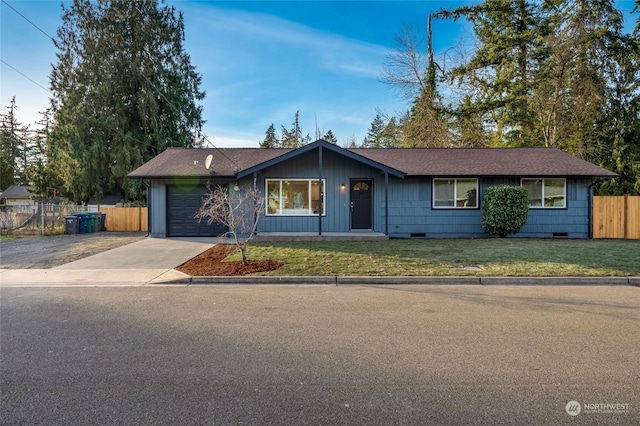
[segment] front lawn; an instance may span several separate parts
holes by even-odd
[[[503,239],[400,239],[372,242],[263,242],[251,244],[248,251],[248,259],[266,259],[284,262],[284,266],[277,270],[263,275],[344,276],[636,276],[640,275],[640,240],[576,240],[520,239]],[[239,254],[235,253],[225,260],[239,260]]]

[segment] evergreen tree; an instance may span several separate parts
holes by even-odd
[[[452,70],[451,79],[468,82],[478,93],[471,100],[474,108],[484,121],[493,121],[500,144],[523,146],[534,144],[529,101],[532,90],[537,84],[531,58],[541,54],[542,48],[539,41],[546,33],[546,23],[540,12],[540,3],[523,0],[486,0],[478,5],[464,6],[451,10],[441,10],[436,17],[459,19],[463,16],[472,23],[479,46],[469,62]]]
[[[405,136],[404,147],[428,147],[443,148],[452,146],[448,129],[448,122],[441,107],[441,103],[440,98],[436,90],[437,86],[435,69],[436,67],[433,57],[431,22],[431,13],[428,18],[428,63],[423,85],[421,91],[414,101],[405,124]]]
[[[5,190],[11,186],[15,184],[15,172],[14,168],[10,162],[4,157],[4,153],[0,152],[0,192]]]
[[[277,136],[273,122],[266,131],[264,140],[260,144],[260,148],[276,148],[280,147],[280,141]]]
[[[290,130],[288,130],[282,125],[282,134],[281,141],[282,147],[287,148],[297,148],[303,145],[303,141],[302,130],[300,126],[299,119],[299,111],[296,111],[294,121]]]
[[[381,147],[382,143],[382,134],[385,129],[385,123],[379,112],[378,114],[377,112],[371,124],[363,141],[363,146],[367,148],[377,148]]]
[[[63,7],[62,25],[57,32],[57,61],[50,76],[55,120],[49,139],[49,152],[54,172],[63,183],[66,194],[79,202],[111,192],[122,193],[129,199],[140,199],[145,195],[141,183],[125,179],[128,173],[170,146],[200,146],[200,131],[203,123],[200,102],[205,96],[200,90],[201,80],[184,49],[184,24],[182,14],[156,0],[127,1],[123,0],[75,0],[70,7]]]
[[[12,97],[10,104],[7,108],[8,112],[5,114],[0,114],[0,150],[5,161],[9,163],[14,171],[14,182],[20,185],[27,185],[28,183],[26,172],[28,167],[32,150],[28,126],[24,126],[17,121],[16,115],[17,107],[15,97]]]
[[[390,148],[399,147],[403,146],[404,142],[404,133],[403,131],[404,123],[406,120],[406,116],[399,120],[395,117],[393,117],[389,120],[380,136],[380,148]]]
[[[328,130],[322,137],[322,139],[330,143],[338,145],[338,141],[337,139],[333,133],[332,130]]]
[[[404,133],[405,139],[403,143],[403,147],[412,148],[416,147],[425,148],[441,148],[452,147],[452,143],[448,128],[448,122],[438,104],[436,92],[425,90],[415,99],[407,117],[404,123]]]
[[[50,149],[51,146],[48,141],[52,125],[52,110],[50,108],[41,113],[41,119],[35,123],[37,129],[33,132],[34,138],[34,152],[33,159],[27,171],[27,175],[30,183],[32,192],[42,197],[51,197],[59,195],[61,189],[64,185],[57,178],[54,166],[49,160],[51,158]]]
[[[480,116],[474,113],[470,96],[466,96],[460,104],[456,113],[453,117],[450,125],[451,129],[451,144],[458,148],[474,148],[490,146],[490,133],[485,129],[485,124]]]

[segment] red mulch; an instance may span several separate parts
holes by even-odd
[[[237,261],[221,262],[236,249],[236,246],[231,244],[217,244],[217,245],[184,263],[175,269],[186,274],[193,276],[238,276],[247,275],[260,272],[264,272],[276,270],[281,267],[285,263],[266,260],[248,260],[248,265],[243,265],[242,261]]]

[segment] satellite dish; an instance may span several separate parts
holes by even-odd
[[[206,157],[205,164],[205,166],[207,170],[210,170],[212,165],[213,156],[214,155],[210,154]]]

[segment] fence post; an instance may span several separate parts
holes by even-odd
[[[45,218],[44,203],[42,200],[40,203],[41,222],[41,235],[45,236]]]
[[[623,207],[622,211],[624,228],[624,239],[627,239],[629,234],[628,230],[629,226],[628,219],[628,205],[629,207],[628,198],[628,194],[625,194],[624,197]]]

